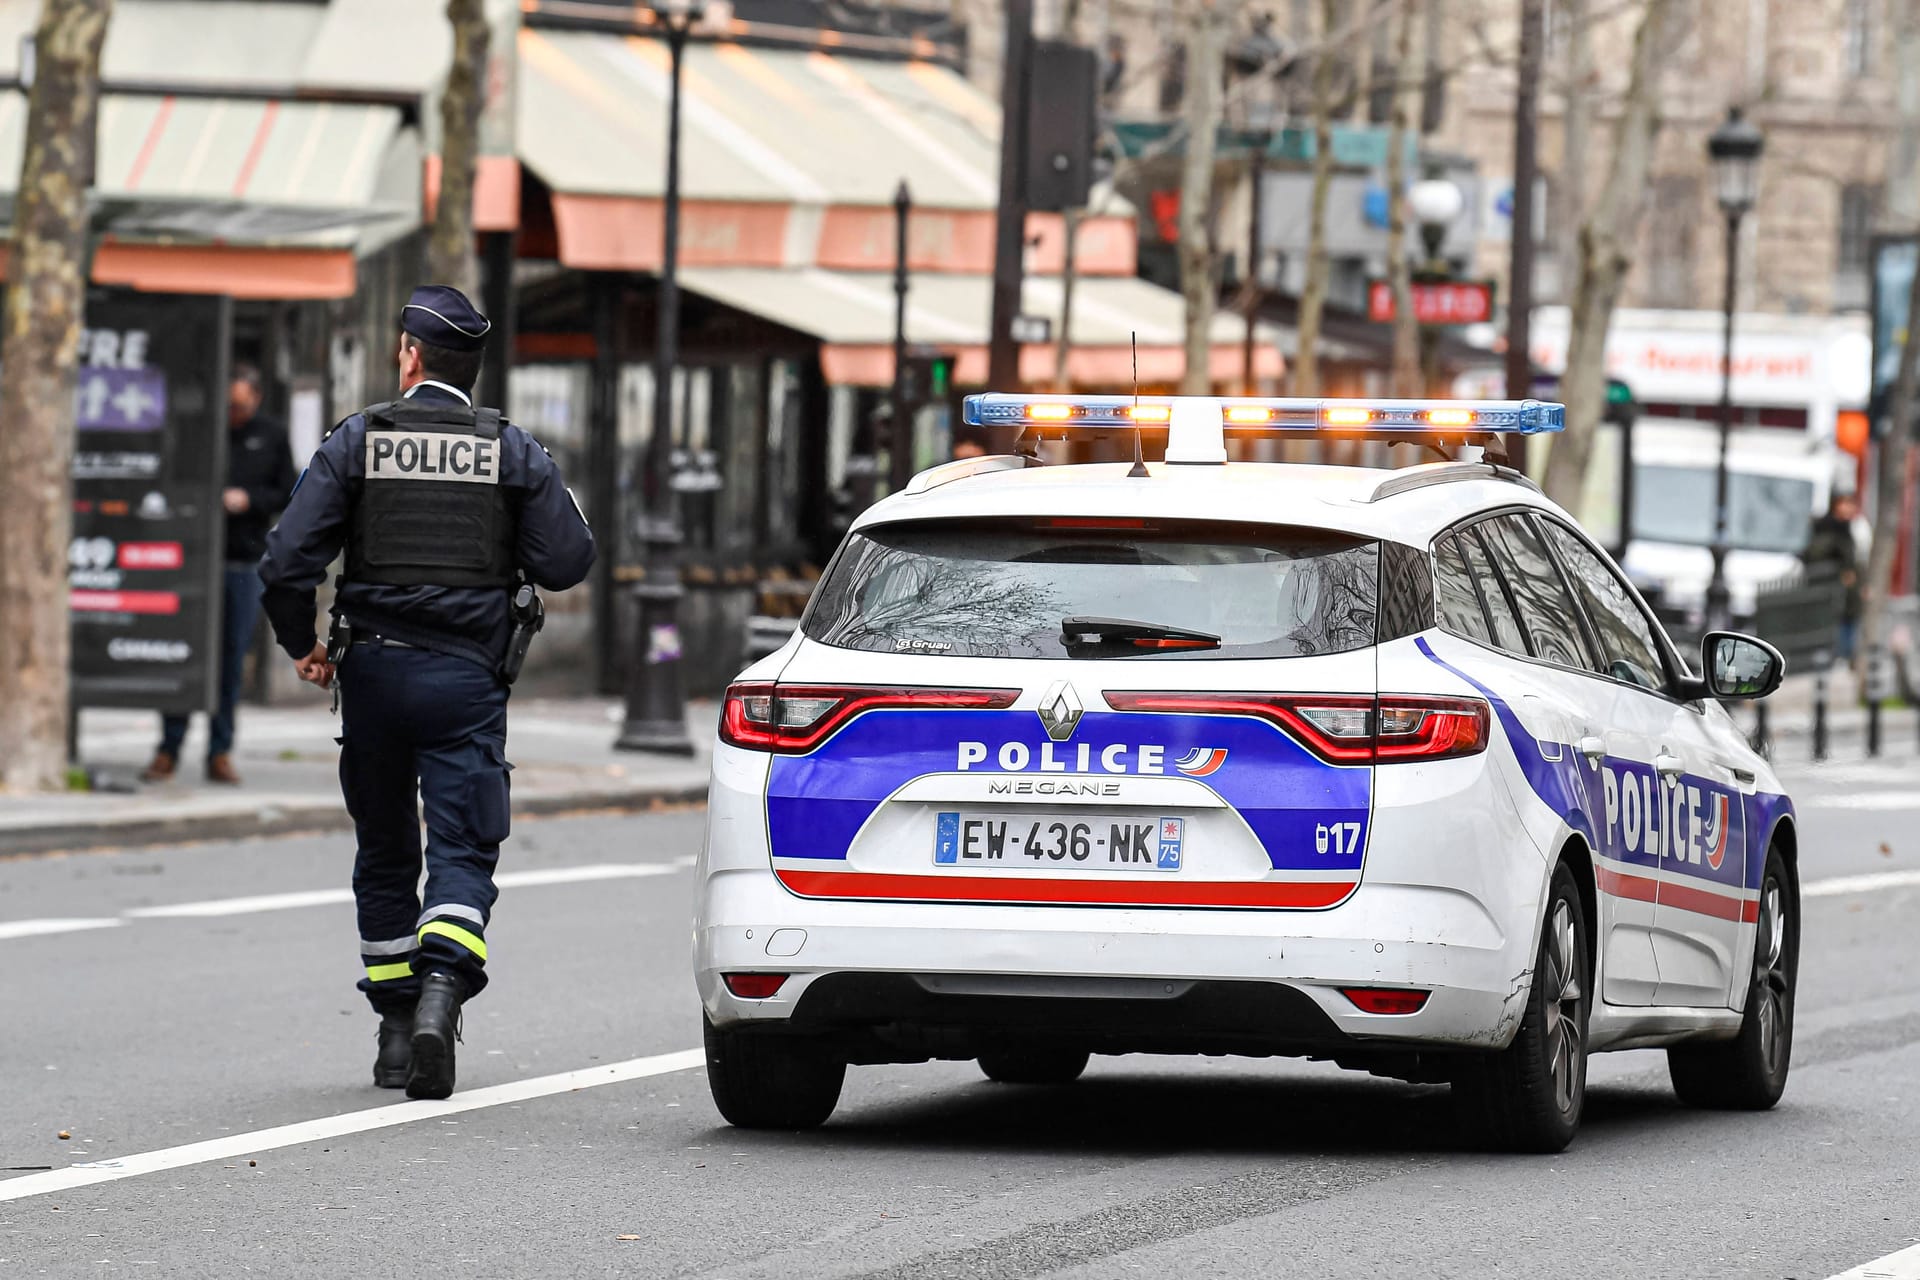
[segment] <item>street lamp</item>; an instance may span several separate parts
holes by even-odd
[[[1465,196],[1457,184],[1444,178],[1430,177],[1411,185],[1407,193],[1408,206],[1418,225],[1427,260],[1420,273],[1428,279],[1444,283],[1453,276],[1452,264],[1443,256],[1443,245],[1449,229],[1465,209]],[[1420,326],[1421,376],[1429,393],[1439,382],[1439,326],[1431,324]]]
[[[1705,619],[1708,630],[1725,629],[1730,625],[1730,597],[1724,572],[1728,546],[1729,482],[1728,455],[1733,417],[1732,378],[1740,221],[1756,202],[1759,164],[1765,141],[1759,129],[1744,119],[1742,107],[1732,106],[1724,123],[1709,136],[1707,147],[1715,172],[1718,202],[1726,220],[1722,394],[1719,415],[1719,444],[1716,471],[1714,536],[1712,546],[1712,570],[1705,601]]]
[[[1420,233],[1428,261],[1427,271],[1444,275],[1451,274],[1451,269],[1442,257],[1442,246],[1450,227],[1464,211],[1466,197],[1456,184],[1444,178],[1429,178],[1412,184],[1407,193],[1408,205],[1420,227]]]
[[[673,379],[678,360],[679,314],[677,267],[680,210],[679,157],[683,53],[690,33],[705,13],[705,0],[654,0],[652,11],[665,36],[671,58],[662,247],[657,300],[652,427],[643,458],[643,578],[630,589],[635,606],[637,650],[629,662],[625,686],[625,717],[615,748],[690,756],[694,750],[686,728],[685,696],[681,670],[682,642],[677,615],[684,594],[677,553],[682,540],[672,473]]]

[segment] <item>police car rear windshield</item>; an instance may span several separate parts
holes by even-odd
[[[1379,549],[1377,542],[1319,531],[1189,522],[1064,518],[1020,521],[918,522],[876,527],[853,535],[816,593],[803,627],[808,638],[835,647],[876,652],[1008,658],[1154,658],[1188,660],[1296,657],[1349,651],[1374,643]]]

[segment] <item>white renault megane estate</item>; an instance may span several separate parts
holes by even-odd
[[[1769,694],[1783,675],[1779,653],[1745,635],[1709,634],[1695,674],[1608,556],[1517,472],[1466,459],[1390,471],[1227,461],[1227,436],[1337,430],[1441,444],[1471,460],[1504,432],[1558,430],[1561,407],[1539,403],[990,396],[969,398],[969,422],[1023,426],[1026,440],[1114,430],[1166,437],[1164,462],[1044,466],[1029,455],[969,459],[929,470],[855,522],[789,645],[745,671],[725,696],[699,880],[694,949],[714,1100],[734,1125],[804,1127],[830,1116],[848,1065],[973,1058],[996,1081],[1067,1083],[1098,1053],[1296,1054],[1412,1081],[1450,1083],[1478,1139],[1514,1150],[1561,1150],[1576,1132],[1590,1051],[1664,1045],[1677,1093],[1696,1106],[1768,1108],[1788,1076],[1799,924],[1796,819],[1777,779],[1719,702]]]

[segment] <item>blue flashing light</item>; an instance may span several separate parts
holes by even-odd
[[[1527,435],[1564,430],[1566,413],[1563,404],[1533,400],[1447,400],[1155,397],[1063,395],[1043,396],[985,393],[966,397],[963,418],[968,425],[1070,430],[1136,426],[1165,427],[1176,415],[1185,421],[1203,406],[1216,406],[1221,429],[1238,435],[1309,430],[1361,434],[1453,436],[1514,433]]]

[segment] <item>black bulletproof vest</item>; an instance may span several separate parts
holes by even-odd
[[[497,410],[396,401],[367,409],[363,488],[352,515],[345,572],[346,581],[393,586],[508,587],[515,579],[515,518],[501,482],[501,416]]]

